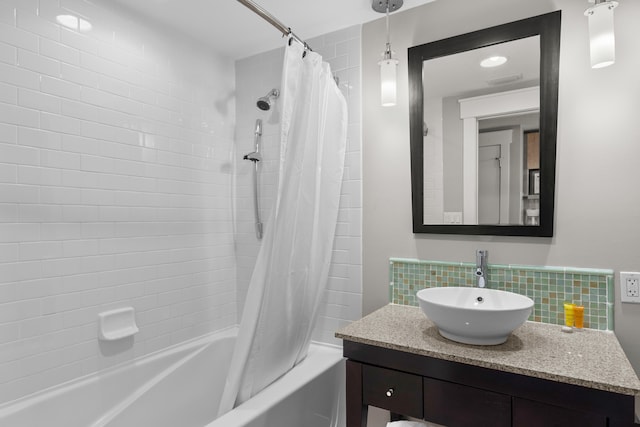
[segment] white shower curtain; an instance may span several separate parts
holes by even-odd
[[[271,219],[268,223],[250,283],[241,321],[239,333],[219,409],[220,416],[250,398],[289,370],[306,356],[319,307],[326,285],[337,220],[346,146],[347,120],[347,108],[345,99],[335,83],[329,66],[318,53],[308,52],[303,59],[304,48],[294,41],[286,47],[281,88],[280,170],[277,197]]]

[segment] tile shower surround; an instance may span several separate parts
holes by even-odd
[[[228,97],[234,90],[234,61],[219,57],[189,40],[127,14],[108,1],[58,0],[0,0],[0,404],[236,323],[235,259],[229,164],[234,132],[233,100]],[[108,345],[97,341],[97,312],[133,305],[140,331],[131,342]],[[61,14],[79,15],[93,24],[91,32],[77,32],[58,25],[54,16]]]
[[[509,291],[528,296],[534,301],[534,309],[528,320],[559,325],[564,325],[564,302],[579,303],[585,307],[584,328],[613,331],[613,317],[614,279],[612,270],[575,268],[489,264],[487,288]],[[389,272],[390,286],[390,299],[392,303],[405,305],[418,306],[416,294],[419,289],[441,286],[475,286],[475,271],[476,267],[474,263],[457,263],[391,258]]]
[[[252,132],[257,110],[254,99],[280,84],[281,55],[267,53],[258,67],[243,75],[242,63],[219,57],[196,43],[132,15],[107,0],[0,0],[0,404],[236,323],[240,304],[256,253],[249,190],[233,160],[253,145]],[[328,286],[314,339],[337,343],[332,332],[361,315],[360,26],[321,36],[308,42],[330,61],[349,103],[349,139],[338,226]],[[97,313],[126,305],[135,306],[141,331],[130,344],[115,351],[96,340]],[[78,14],[93,24],[93,31],[83,33],[60,27],[54,17],[59,14]],[[273,123],[265,122],[265,144],[277,145]],[[251,99],[250,113],[233,111],[243,98]],[[233,174],[237,176],[237,206],[232,205]]]

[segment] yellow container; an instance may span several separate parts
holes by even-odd
[[[565,326],[569,327],[573,327],[574,325],[574,310],[575,304],[569,303],[564,303],[565,319]]]
[[[583,326],[584,316],[584,307],[582,306],[577,305],[573,307],[574,321],[575,328],[580,329],[582,329],[584,325]]]

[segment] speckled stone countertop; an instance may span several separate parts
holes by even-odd
[[[457,362],[508,372],[622,394],[636,396],[636,402],[640,394],[640,382],[613,333],[587,329],[579,332],[563,333],[560,326],[533,322],[527,322],[513,332],[504,344],[493,346],[478,346],[456,343],[440,336],[435,325],[416,307],[390,304],[337,331],[335,337],[345,340]]]

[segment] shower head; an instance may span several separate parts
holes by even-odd
[[[272,89],[267,95],[258,99],[257,103],[257,107],[262,110],[264,111],[268,111],[271,107],[271,98],[276,99],[279,97],[279,91],[276,89]]]

